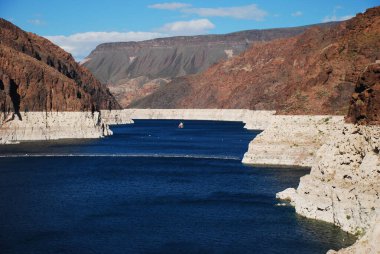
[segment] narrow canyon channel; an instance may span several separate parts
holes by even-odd
[[[354,244],[355,238],[331,224],[303,218],[296,214],[293,208],[275,199],[275,193],[290,187],[297,187],[300,177],[310,172],[304,169],[270,168],[250,167],[242,164],[241,160],[250,142],[259,132],[244,130],[242,122],[196,121],[184,121],[184,129],[178,129],[179,120],[136,120],[134,124],[111,126],[114,135],[102,139],[25,142],[15,145],[0,146],[0,249],[2,254],[13,253],[316,253],[324,253],[330,249],[338,249]]]

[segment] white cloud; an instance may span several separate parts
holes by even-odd
[[[354,15],[351,15],[337,16],[337,14],[336,14],[338,10],[343,9],[343,7],[339,5],[336,5],[333,10],[333,14],[331,15],[325,16],[322,20],[322,22],[342,21],[350,19],[354,17]]]
[[[243,19],[260,21],[264,19],[265,16],[267,16],[267,12],[259,8],[254,4],[244,6],[229,7],[209,8],[189,8],[181,9],[182,12],[192,14],[196,14],[203,17],[229,17],[239,19]]]
[[[65,50],[73,55],[76,60],[79,61],[86,57],[96,46],[102,43],[111,42],[139,41],[152,39],[160,37],[165,37],[173,35],[186,35],[203,34],[214,28],[216,26],[207,19],[197,19],[199,20],[181,21],[165,24],[155,32],[90,32],[78,33],[66,36],[62,35],[50,36],[43,36],[45,37]]]
[[[322,21],[323,22],[341,21],[347,20],[353,18],[354,16],[355,15],[351,15],[341,16],[339,17],[334,14],[335,15],[329,16],[325,16]]]
[[[179,9],[186,8],[191,6],[191,4],[182,3],[178,2],[170,2],[165,3],[162,3],[150,5],[147,7],[155,9],[170,10],[174,10]]]
[[[40,19],[31,19],[27,21],[29,22],[28,23],[38,26],[42,25],[45,23]]]
[[[76,60],[80,60],[87,56],[96,46],[102,43],[109,42],[132,41],[138,41],[152,39],[154,38],[168,36],[162,33],[154,32],[86,32],[82,33],[78,33],[67,36],[62,35],[52,36],[43,36],[58,45],[66,51],[72,54]]]
[[[297,11],[291,14],[291,15],[295,17],[301,16],[304,14],[300,11]]]
[[[214,28],[216,26],[207,19],[198,19],[196,20],[184,21],[180,21],[166,24],[160,28],[159,27],[158,31],[172,35],[188,35],[203,34]]]

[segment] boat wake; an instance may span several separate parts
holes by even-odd
[[[235,160],[239,161],[242,159],[239,157],[232,156],[214,155],[202,155],[194,154],[190,155],[186,154],[122,154],[118,153],[114,154],[102,153],[95,153],[91,154],[85,153],[37,153],[29,154],[0,154],[0,158],[12,158],[35,157],[138,157],[161,158],[180,158],[203,159],[226,160]]]

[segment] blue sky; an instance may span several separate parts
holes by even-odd
[[[325,0],[313,1],[305,0],[301,1],[291,0],[259,0],[255,1],[241,0],[215,0],[203,1],[197,0],[179,1],[129,0],[108,0],[104,1],[84,0],[67,0],[63,1],[51,0],[0,0],[0,17],[7,19],[23,29],[46,37],[71,53],[78,60],[82,59],[101,42],[115,41],[144,40],[158,37],[215,33],[219,34],[249,29],[259,29],[297,26],[323,22],[347,19],[366,9],[380,4],[380,0]]]

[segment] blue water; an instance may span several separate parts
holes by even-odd
[[[145,121],[141,120],[132,125],[113,126],[114,136],[93,140],[73,140],[49,142],[33,142],[16,145],[0,146],[0,253],[189,253],[324,253],[329,249],[336,249],[352,244],[355,239],[332,225],[303,218],[297,215],[291,206],[276,206],[275,193],[291,186],[296,187],[302,175],[307,174],[308,170],[255,168],[242,165],[240,161],[250,142],[258,133],[245,130],[240,122],[185,121],[185,129],[177,129],[178,121]]]

